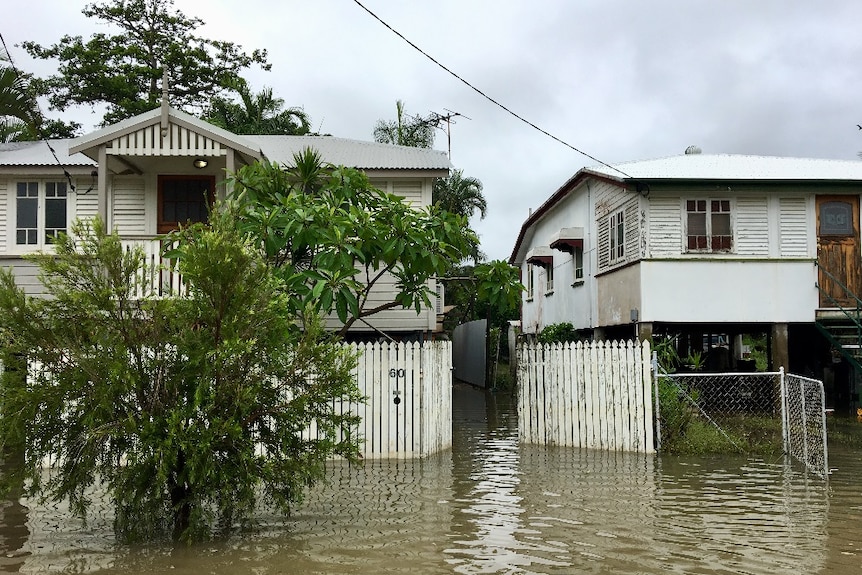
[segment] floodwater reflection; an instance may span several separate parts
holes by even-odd
[[[0,571],[99,573],[254,573],[258,574],[503,573],[695,573],[699,574],[842,573],[862,567],[859,478],[862,468],[857,453],[830,453],[835,471],[828,485],[780,459],[773,461],[736,457],[688,459],[518,445],[517,421],[507,398],[460,387],[455,392],[454,450],[416,461],[369,461],[358,468],[332,462],[330,484],[316,487],[289,520],[261,513],[259,529],[227,541],[185,548],[155,545],[141,548],[117,546],[110,532],[110,512],[104,507],[86,526],[69,518],[64,510],[15,500],[0,504],[0,541],[4,557]]]

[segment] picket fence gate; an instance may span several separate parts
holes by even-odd
[[[560,344],[525,343],[519,348],[518,369],[518,407],[520,440],[527,443],[579,447],[615,451],[654,452],[653,427],[653,403],[651,381],[651,359],[649,342],[583,342]]]
[[[363,439],[361,450],[365,458],[404,458],[421,457],[450,448],[452,444],[452,343],[445,341],[423,343],[381,343],[349,344],[358,354],[358,363],[355,373],[360,392],[367,400],[363,403],[341,403],[338,409],[351,411],[361,417],[359,433]]]

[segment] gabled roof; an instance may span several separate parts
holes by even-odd
[[[862,182],[862,161],[721,154],[722,155],[687,154],[657,159],[624,163],[609,166],[601,165],[580,169],[527,218],[521,228],[509,260],[510,265],[521,261],[524,240],[532,236],[532,227],[583,181],[588,178],[594,178],[610,182],[634,190],[648,183],[667,182],[707,182],[724,181],[764,183],[843,183]]]
[[[157,108],[71,140],[69,148],[71,153],[81,152],[90,157],[97,158],[97,148],[101,145],[123,135],[162,121],[163,108]],[[238,151],[253,158],[259,158],[261,154],[259,148],[243,136],[238,135],[171,107],[167,107],[166,113],[168,121],[203,135],[227,147]]]
[[[249,135],[245,137],[257,144],[269,160],[281,163],[292,164],[294,155],[309,147],[317,150],[326,162],[365,170],[384,169],[450,170],[451,165],[445,152],[437,150],[386,144],[325,136],[289,136],[267,135]]]
[[[5,143],[0,144],[0,154],[2,158],[1,166],[63,166],[67,167],[78,166],[95,167],[95,162],[81,153],[69,154],[69,139],[36,141]],[[52,154],[51,147],[55,151],[57,158]]]

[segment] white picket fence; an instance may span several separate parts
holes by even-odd
[[[363,438],[359,449],[365,459],[422,457],[450,448],[452,444],[452,343],[443,341],[423,343],[385,343],[349,344],[358,354],[358,363],[354,373],[360,392],[367,400],[362,403],[339,402],[334,408],[342,413],[350,411],[360,416],[359,435]],[[306,437],[313,437],[317,432],[313,429],[306,431]],[[0,361],[0,376],[4,366]]]
[[[342,405],[341,410],[349,409],[361,417],[359,432],[363,439],[362,453],[365,458],[408,458],[425,456],[452,447],[452,346],[450,341],[423,343],[384,343],[350,344],[359,354],[356,375],[360,392],[367,398],[364,403]]]
[[[518,405],[520,440],[526,443],[568,446],[616,451],[654,452],[653,425],[654,420],[651,381],[651,362],[649,342],[584,342],[561,344],[524,344],[519,348],[518,379],[519,392]]]

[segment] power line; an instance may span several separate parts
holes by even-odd
[[[535,124],[510,109],[475,86],[430,55],[383,20],[358,0],[353,0],[356,4],[371,16],[408,44],[439,67],[451,75],[487,100],[527,125],[580,154],[600,164],[621,174],[627,178],[635,179],[623,171],[572,145]]]

